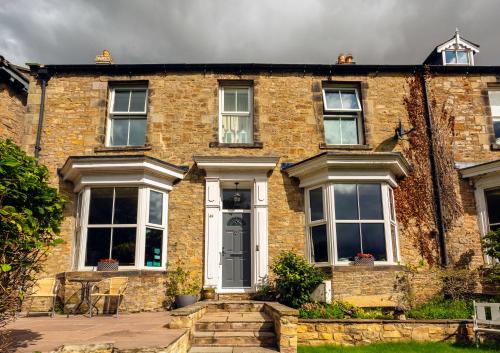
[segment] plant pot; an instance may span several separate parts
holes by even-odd
[[[119,263],[117,262],[98,262],[97,267],[97,271],[118,271]]]
[[[180,308],[196,303],[197,299],[197,296],[195,295],[179,295],[175,297],[175,304],[177,308]]]
[[[358,257],[356,256],[354,260],[354,265],[357,266],[374,266],[374,258],[372,257]]]
[[[216,294],[214,289],[210,288],[211,289],[203,289],[202,292],[202,298],[205,300],[215,300],[216,298]]]

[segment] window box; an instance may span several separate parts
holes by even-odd
[[[119,266],[119,262],[115,260],[109,259],[105,259],[103,260],[99,260],[97,264],[97,271],[118,271]]]
[[[374,257],[370,254],[357,254],[354,259],[354,265],[357,266],[374,266]]]

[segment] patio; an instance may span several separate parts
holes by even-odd
[[[148,313],[124,314],[117,318],[110,316],[99,316],[91,318],[84,316],[72,316],[68,318],[64,315],[57,315],[53,318],[45,316],[38,316],[22,317],[7,326],[6,330],[10,333],[12,344],[12,350],[8,353],[33,353],[34,351],[49,352],[64,344],[114,343],[114,346],[120,349],[166,347],[182,334],[184,330],[167,329],[166,325],[170,322],[170,315],[165,312]]]

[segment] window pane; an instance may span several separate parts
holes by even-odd
[[[92,188],[91,190],[89,211],[89,215],[88,224],[111,224],[113,200],[113,188]]]
[[[311,227],[311,235],[313,255],[314,262],[328,262],[328,253],[327,236],[326,225],[319,225],[317,226]]]
[[[152,267],[161,267],[162,253],[162,239],[163,231],[158,229],[146,228],[146,233],[145,256],[145,266]]]
[[[115,199],[114,220],[113,224],[136,224],[137,222],[138,188],[115,188]]]
[[[499,121],[495,121],[493,122],[494,132],[497,145],[500,141],[500,120]]]
[[[145,110],[146,98],[146,90],[132,90],[131,93],[130,108],[129,112],[144,112]]]
[[[340,144],[342,143],[341,138],[340,123],[340,119],[338,118],[329,118],[324,120],[325,138],[326,144]]]
[[[496,189],[488,190],[485,192],[487,205],[489,223],[492,224],[496,223],[500,223],[500,188]]]
[[[130,130],[129,143],[127,144],[134,146],[142,146],[145,144],[146,124],[146,119],[130,119]]]
[[[237,92],[237,111],[242,112],[249,112],[249,106],[248,102],[249,96],[249,90],[247,89],[239,89]]]
[[[358,144],[358,139],[357,122],[355,118],[342,118],[341,121],[341,139],[342,139],[341,143],[344,144]]]
[[[381,184],[359,184],[358,187],[359,199],[360,219],[366,220],[368,219],[370,220],[383,219],[382,199],[381,194]]]
[[[111,127],[112,131],[110,144],[114,146],[122,146],[127,145],[128,135],[129,119],[112,119],[111,122],[112,126]]]
[[[231,112],[237,111],[236,110],[236,90],[234,89],[229,89],[225,88],[224,91],[224,111]]]
[[[385,238],[384,229],[384,224],[378,223],[372,224],[361,224],[362,240],[362,244],[363,252],[366,253],[372,254],[377,261],[387,261]]]
[[[398,261],[397,254],[397,237],[396,226],[393,224],[391,224],[391,237],[392,247],[393,257],[393,261],[396,262]]]
[[[357,195],[356,184],[335,184],[334,189],[335,207],[335,211],[336,219],[345,220],[355,220],[359,219],[358,212]]]
[[[342,108],[345,109],[359,109],[359,107],[355,91],[341,91],[342,104]]]
[[[311,212],[310,218],[312,222],[313,221],[317,220],[324,219],[322,188],[320,187],[321,188],[314,189],[309,191],[310,210]]]
[[[251,191],[248,189],[223,189],[223,209],[251,209]],[[240,201],[235,203],[235,198],[234,196],[236,192],[240,195]]]
[[[338,91],[325,91],[326,103],[326,104],[327,109],[342,109],[342,107],[340,97],[340,92]]]
[[[97,266],[97,262],[102,259],[107,259],[110,255],[110,250],[111,228],[88,228],[87,235],[86,251],[85,266]]]
[[[252,140],[252,131],[251,126],[252,122],[250,116],[222,116],[222,127],[223,131],[222,142],[227,143],[250,143]]]
[[[456,56],[455,51],[445,51],[445,59],[447,64],[456,64]]]
[[[394,221],[396,220],[395,216],[394,201],[394,193],[392,189],[393,188],[389,188],[389,193],[390,211],[390,218],[393,222]]]
[[[353,261],[354,257],[357,253],[361,252],[361,246],[359,228],[359,224],[338,223],[336,224],[337,242],[337,256],[339,261]]]
[[[488,92],[489,98],[490,108],[491,106],[491,112],[493,116],[500,116],[500,90],[493,90]]]
[[[468,56],[466,51],[457,51],[457,55],[458,63],[461,64],[468,64]]]
[[[149,214],[149,223],[158,224],[162,224],[163,202],[163,194],[159,192],[154,191],[150,191]]]
[[[120,266],[135,266],[135,256],[136,234],[136,228],[113,228],[112,247],[112,258],[119,261]]]
[[[115,90],[113,111],[116,112],[127,112],[128,110],[129,100],[130,94],[130,90]]]

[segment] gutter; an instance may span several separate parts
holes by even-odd
[[[40,106],[38,123],[36,136],[36,140],[34,150],[34,154],[35,158],[39,158],[41,147],[41,138],[43,127],[44,116],[46,87],[48,82],[50,78],[50,75],[47,68],[41,67],[35,67],[35,66],[30,69],[36,68],[37,70],[36,75],[41,87],[41,91]]]
[[[434,202],[438,232],[438,241],[441,258],[441,264],[444,268],[448,266],[448,257],[446,245],[446,231],[444,223],[443,210],[441,195],[441,186],[439,176],[439,172],[437,168],[437,163],[435,154],[434,141],[433,136],[434,132],[431,109],[428,94],[428,87],[426,77],[426,71],[429,67],[425,64],[419,71],[424,101],[424,112],[427,128],[427,134],[429,141],[429,152],[432,182],[433,186]]]

